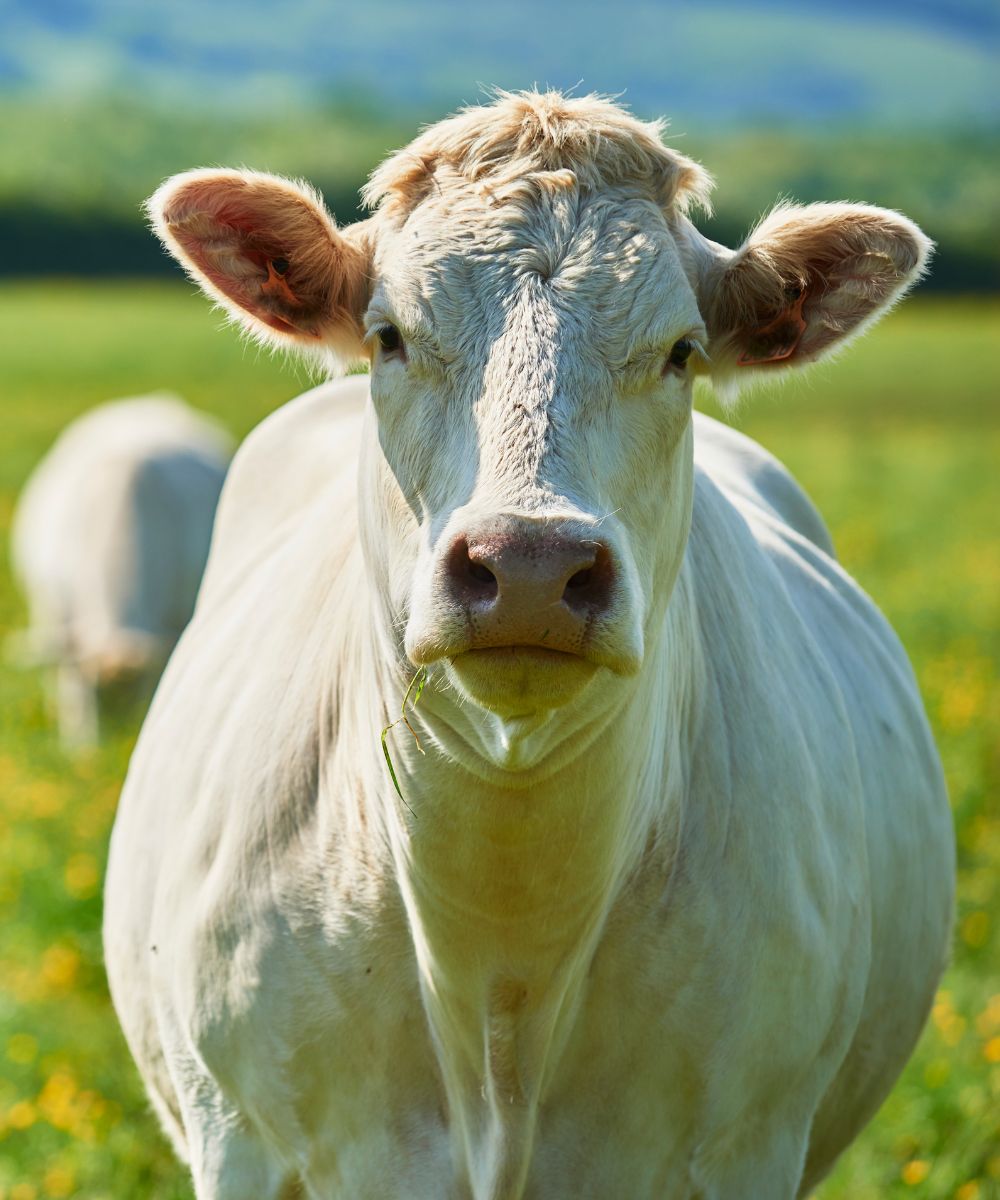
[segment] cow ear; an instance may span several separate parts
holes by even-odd
[[[304,184],[252,171],[207,169],[188,172],[170,178],[146,203],[156,235],[199,285],[249,331],[271,344],[330,352],[345,362],[364,356],[362,318],[368,300],[370,251],[361,224],[341,233],[317,193]]]
[[[703,276],[701,301],[708,332],[712,380],[731,392],[755,376],[815,362],[845,344],[885,312],[922,275],[933,245],[912,222],[895,212],[858,204],[818,204],[804,207],[782,206],[772,211],[738,251],[717,254],[713,268]]]

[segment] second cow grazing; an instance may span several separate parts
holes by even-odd
[[[308,187],[250,171],[201,170],[171,178],[150,202],[156,231],[196,280],[252,333],[331,364],[369,360],[371,376],[323,386],[272,415],[239,451],[223,497],[200,607],[167,670],[132,763],[114,835],[107,891],[106,952],[115,1005],[160,1117],[192,1171],[198,1200],[561,1200],[787,1200],[808,1194],[879,1106],[917,1041],[948,951],[954,851],[942,774],[909,664],[883,617],[838,564],[821,519],[787,472],[757,444],[691,411],[694,379],[707,374],[724,393],[822,358],[868,325],[922,274],[929,243],[904,216],[855,203],[777,208],[735,252],[701,237],[690,216],[710,192],[706,172],[610,101],[508,93],[430,128],[373,174],[370,219],[340,230]],[[379,742],[410,688],[406,720],[385,734],[398,793]]]
[[[68,749],[91,745],[98,737],[100,695],[109,685],[129,679],[153,684],[190,617],[207,558],[214,514],[233,446],[223,429],[170,394],[156,394],[104,404],[75,419],[62,433],[25,485],[13,520],[12,563],[29,605],[29,629],[16,638],[15,654],[24,663],[42,665],[52,671],[61,740]]]

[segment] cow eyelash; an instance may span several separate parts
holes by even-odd
[[[385,322],[374,327],[371,332],[371,336],[377,341],[380,348],[385,355],[391,355],[397,353],[405,354],[405,348],[402,336],[398,328],[389,322]]]
[[[685,371],[689,358],[697,346],[691,338],[684,337],[675,342],[663,366],[664,375],[671,369],[681,372]]]

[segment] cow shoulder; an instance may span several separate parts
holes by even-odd
[[[824,522],[815,506],[786,468],[759,444],[731,427],[700,413],[694,415],[696,463],[708,473],[719,488],[731,498],[770,512],[831,557],[835,556],[832,540]]]
[[[232,574],[267,552],[282,529],[320,498],[340,508],[337,525],[330,535],[354,529],[355,479],[362,415],[368,394],[368,377],[358,376],[323,384],[287,403],[265,419],[244,441],[233,461],[220,500],[202,595],[208,597],[219,587],[229,590]]]

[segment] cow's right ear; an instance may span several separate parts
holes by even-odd
[[[304,184],[253,171],[210,169],[185,172],[166,181],[146,204],[156,234],[197,283],[236,320],[261,339],[275,345],[330,352],[343,364],[364,356],[362,317],[368,302],[370,251],[362,224],[339,231],[318,194]]]

